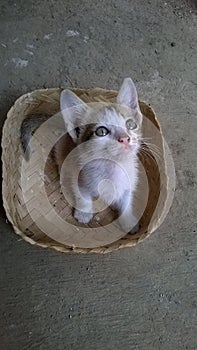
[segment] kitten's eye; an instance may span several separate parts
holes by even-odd
[[[101,126],[97,128],[95,132],[96,135],[100,137],[107,136],[105,135],[109,134],[109,130],[105,127],[103,126]]]
[[[126,122],[127,129],[132,130],[136,129],[137,128],[137,124],[131,119],[128,119]]]

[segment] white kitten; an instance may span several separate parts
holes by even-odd
[[[56,161],[59,165],[61,176],[61,181],[68,195],[68,190],[74,202],[74,216],[80,223],[87,223],[92,219],[93,213],[93,198],[99,196],[107,205],[111,205],[119,210],[119,223],[124,232],[129,232],[137,225],[138,221],[133,214],[133,192],[135,191],[138,180],[138,159],[137,155],[140,144],[140,131],[142,120],[142,115],[140,111],[136,89],[134,83],[130,78],[126,78],[123,83],[118,94],[116,104],[107,104],[103,103],[93,104],[86,104],[72,92],[69,90],[63,90],[61,94],[60,103],[61,111],[69,134],[76,146],[71,154],[66,159],[64,164],[63,149],[65,146],[64,141],[59,142],[55,148]],[[113,200],[111,202],[111,188],[108,184],[103,182],[102,189],[99,194],[98,188],[103,179],[109,179],[113,184],[115,192]]]

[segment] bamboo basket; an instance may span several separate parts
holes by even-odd
[[[146,173],[149,188],[148,199],[140,220],[140,230],[135,234],[128,234],[113,242],[100,247],[98,243],[94,246],[89,248],[70,245],[66,245],[51,237],[44,233],[32,219],[23,200],[20,178],[21,163],[24,156],[20,139],[20,129],[22,121],[29,115],[33,114],[40,115],[50,115],[59,111],[59,100],[61,89],[57,88],[36,90],[20,97],[9,111],[3,128],[2,145],[3,179],[3,202],[7,217],[11,223],[15,232],[28,242],[45,248],[49,247],[62,252],[93,253],[107,253],[120,248],[131,247],[142,241],[152,233],[160,225],[164,218],[168,194],[168,178],[166,172],[165,152],[161,129],[158,121],[151,107],[144,102],[140,102],[140,108],[144,117],[143,125],[144,135],[149,135],[160,150],[160,155],[159,164],[154,158],[140,153],[139,155],[140,161],[144,168]],[[56,213],[66,220],[72,222],[72,212],[64,198],[60,194],[59,185],[56,167],[50,163],[46,168],[48,182],[46,185],[46,190],[50,203],[55,209]],[[115,102],[117,91],[97,89],[72,89],[80,98],[86,102]],[[106,217],[110,217],[111,213],[105,211],[101,216],[99,225],[105,230],[105,226]],[[154,128],[150,128],[150,124],[154,126]],[[82,229],[80,224],[78,230]]]

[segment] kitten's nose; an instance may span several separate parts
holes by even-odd
[[[120,136],[118,139],[118,141],[124,144],[124,145],[128,145],[130,141],[130,137],[128,136],[124,137],[126,136]]]

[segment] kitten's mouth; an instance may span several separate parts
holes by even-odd
[[[136,150],[137,145],[136,143],[132,143],[130,144],[122,144],[120,150],[122,151],[120,152],[124,152],[126,153],[131,152]]]
[[[124,149],[126,151],[131,151],[132,149],[132,145],[130,144],[122,144],[121,150],[122,149]]]
[[[127,152],[131,151],[131,147],[127,146],[123,146],[123,148],[122,146],[123,152]]]

